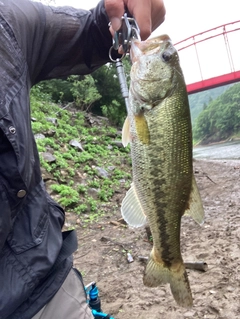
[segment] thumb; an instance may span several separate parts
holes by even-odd
[[[120,28],[122,23],[122,19],[121,19],[124,13],[124,4],[123,0],[105,0],[105,9],[111,23],[111,31],[116,31]]]

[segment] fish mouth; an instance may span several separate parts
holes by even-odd
[[[172,44],[172,42],[169,36],[165,34],[166,35],[161,35],[157,37],[148,39],[145,41],[141,41],[137,39],[133,39],[132,41],[130,53],[130,57],[132,62],[133,63],[138,60],[140,56],[145,55],[151,55],[158,52],[162,51],[168,44]]]

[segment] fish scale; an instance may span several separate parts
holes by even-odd
[[[137,40],[132,43],[131,53],[133,62],[131,73],[131,80],[129,96],[128,118],[123,127],[123,144],[130,142],[131,150],[133,182],[123,201],[121,209],[123,217],[132,227],[142,226],[147,221],[150,227],[153,239],[153,247],[148,264],[145,270],[143,281],[146,286],[155,287],[164,283],[170,283],[171,290],[175,299],[179,305],[186,307],[192,306],[192,298],[191,291],[180,250],[180,240],[181,218],[184,213],[191,214],[194,219],[201,223],[204,215],[201,199],[193,176],[192,159],[192,146],[191,123],[187,92],[177,53],[173,46],[169,37],[165,35],[142,42]]]
[[[189,193],[190,194],[192,170],[188,168],[188,174],[183,173],[185,167],[191,167],[191,152],[183,146],[186,144],[179,142],[179,137],[184,134],[189,136],[189,125],[180,125],[182,131],[182,135],[176,130],[179,126],[179,121],[174,126],[174,120],[179,117],[179,112],[182,108],[171,107],[176,104],[171,102],[176,98],[173,95],[163,109],[160,103],[155,109],[152,115],[150,111],[145,113],[145,117],[150,128],[150,139],[151,143],[147,145],[142,144],[139,140],[135,139],[131,144],[132,159],[133,167],[133,178],[140,201],[145,201],[144,210],[146,215],[152,217],[153,221],[148,218],[150,227],[154,233],[160,233],[152,237],[161,239],[161,243],[154,246],[160,246],[163,251],[172,251],[176,260],[180,259],[180,249],[177,249],[178,254],[170,249],[166,238],[168,229],[167,225],[177,225],[175,231],[171,227],[171,239],[173,243],[179,242],[180,220],[178,211],[184,212]],[[142,174],[139,176],[138,162],[149,163],[141,170]],[[168,253],[161,256],[164,262],[168,260],[170,254]],[[155,215],[150,215],[150,210],[157,211]],[[169,211],[175,212],[169,216]],[[161,127],[159,124],[160,120],[162,124]],[[148,185],[148,189],[146,191],[146,185]],[[171,147],[167,146],[171,143]],[[171,194],[168,190],[171,189]],[[166,219],[166,224],[163,223]]]

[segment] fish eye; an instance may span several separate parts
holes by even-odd
[[[171,60],[172,56],[171,52],[167,51],[164,51],[162,54],[162,58],[165,62],[169,62],[167,61]]]

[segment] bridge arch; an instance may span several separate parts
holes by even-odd
[[[223,85],[240,81],[240,20],[219,26],[192,36],[174,44],[179,53],[180,61],[184,74],[188,93],[191,94],[217,87]]]

